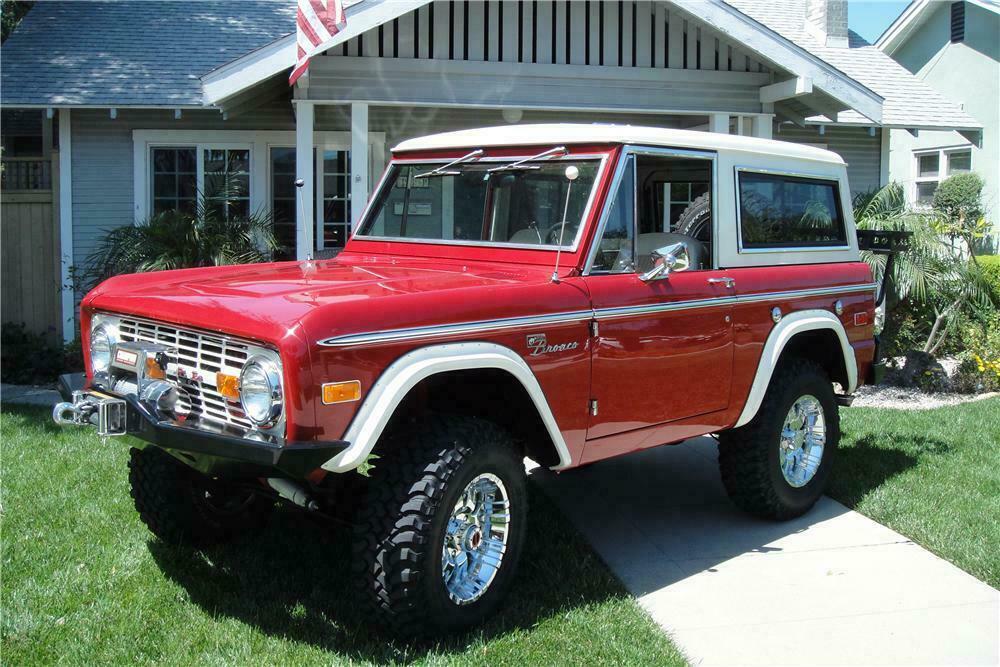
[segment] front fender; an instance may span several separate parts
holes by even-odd
[[[509,373],[522,384],[533,402],[557,450],[560,462],[553,470],[565,469],[572,463],[568,448],[537,379],[523,358],[511,349],[494,343],[482,342],[464,342],[428,346],[407,353],[392,363],[381,375],[354,416],[342,439],[350,443],[349,447],[323,464],[321,468],[333,472],[344,472],[357,468],[370,454],[396,409],[411,389],[427,377],[449,371],[480,369],[498,369]]]

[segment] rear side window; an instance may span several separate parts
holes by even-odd
[[[798,247],[826,247],[847,245],[843,214],[840,206],[839,185],[836,181],[741,171],[738,174],[739,185],[741,248],[748,249]]]

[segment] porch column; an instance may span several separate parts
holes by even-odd
[[[752,135],[759,138],[770,139],[772,138],[772,123],[773,115],[769,114],[759,114],[752,117]]]
[[[728,114],[711,114],[709,117],[709,131],[711,132],[729,134],[729,125],[730,118]]]
[[[70,270],[74,263],[72,193],[72,155],[71,132],[71,112],[69,108],[61,108],[59,112],[59,156],[58,181],[58,216],[59,221],[62,289],[61,294],[62,335],[65,342],[72,342],[77,335],[76,318],[76,296],[73,289]]]
[[[313,206],[315,185],[313,159],[314,103],[305,101],[296,101],[296,177],[304,181],[302,187],[297,188],[296,217],[296,258],[300,261],[311,259],[314,255],[314,223]]]
[[[369,196],[370,143],[369,138],[369,119],[367,103],[351,103],[351,229],[354,230],[358,224]]]

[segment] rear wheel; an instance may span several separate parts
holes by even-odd
[[[360,511],[355,534],[355,564],[359,570],[357,579],[379,622],[397,634],[406,635],[458,631],[479,623],[497,608],[511,583],[524,541],[527,512],[527,494],[522,455],[508,434],[494,424],[471,417],[438,418],[393,437],[376,463],[366,503]]]
[[[821,366],[806,359],[791,359],[783,362],[775,372],[755,418],[745,426],[721,433],[719,439],[719,461],[722,480],[732,501],[749,513],[766,518],[785,519],[796,517],[809,510],[824,492],[831,470],[833,458],[840,438],[839,414],[830,378]]]
[[[274,503],[268,497],[259,495],[251,489],[212,479],[190,468],[159,448],[151,446],[141,450],[133,448],[130,452],[129,475],[132,497],[140,518],[154,535],[167,543],[203,546],[228,540],[240,533],[259,528],[266,519]]]

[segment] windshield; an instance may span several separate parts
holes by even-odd
[[[596,159],[564,159],[530,164],[529,168],[489,171],[510,162],[485,162],[465,163],[434,174],[444,163],[409,163],[392,165],[389,175],[369,215],[358,231],[358,237],[439,241],[485,242],[493,244],[573,247],[594,186],[600,161]],[[566,176],[569,166],[577,167],[579,176],[571,182]]]

